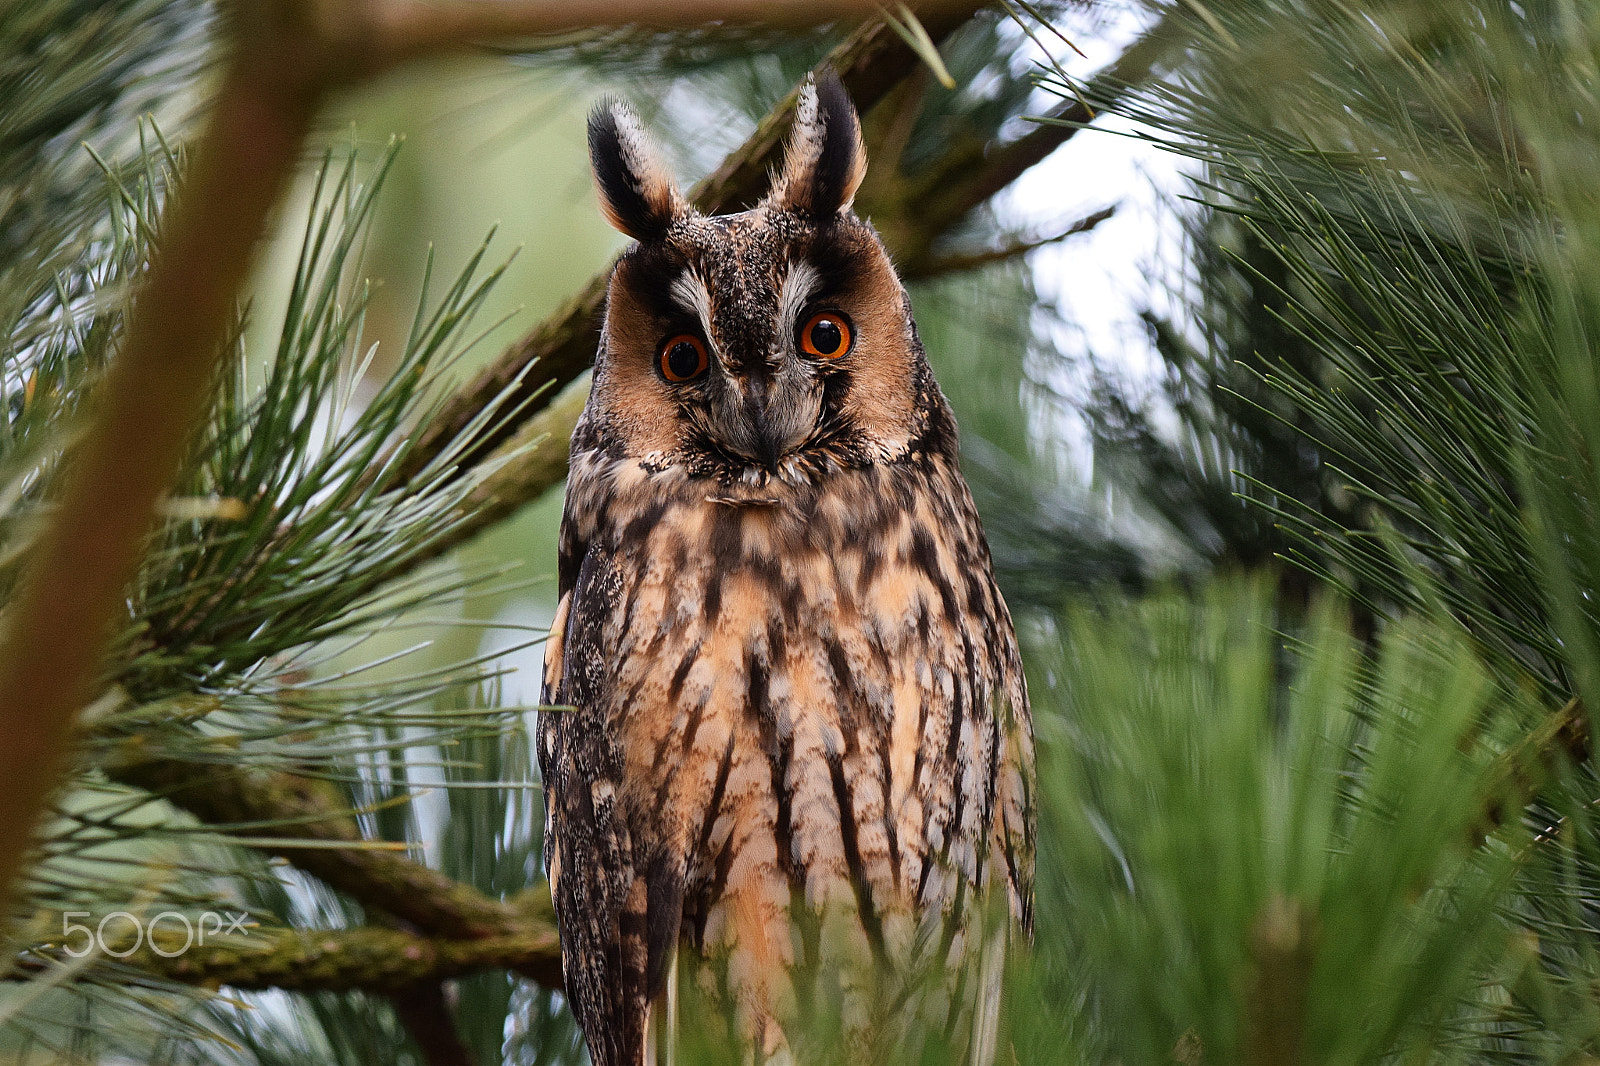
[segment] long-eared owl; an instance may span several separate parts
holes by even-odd
[[[1005,943],[1031,930],[1034,837],[1032,726],[1013,628],[957,457],[956,424],[925,359],[905,292],[875,231],[850,209],[866,165],[858,119],[839,80],[827,75],[803,87],[784,164],[765,200],[745,212],[709,217],[692,210],[654,156],[637,118],[620,104],[602,104],[589,119],[590,150],[603,210],[635,242],[613,268],[590,398],[574,433],[559,557],[559,605],[548,643],[539,754],[548,805],[545,858],[560,929],[566,989],[597,1066],[627,1066],[670,1055],[681,958],[697,974],[689,988],[719,998],[755,1062],[785,1061],[809,1013],[830,1005],[858,1059],[913,996],[894,983],[929,985],[916,1024],[991,1056]]]

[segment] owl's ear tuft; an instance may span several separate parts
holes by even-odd
[[[690,212],[667,169],[659,161],[639,119],[626,105],[614,100],[604,100],[593,109],[588,122],[588,136],[592,168],[600,196],[600,206],[610,224],[623,233],[640,241],[659,238],[672,223]]]
[[[848,209],[865,174],[867,161],[856,111],[842,83],[831,70],[816,78],[808,77],[801,90],[783,169],[768,198],[768,205],[824,218]]]

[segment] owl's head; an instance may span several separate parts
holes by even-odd
[[[601,104],[589,121],[590,150],[602,207],[611,224],[638,242],[618,262],[612,275],[591,400],[575,442],[657,468],[678,467],[693,475],[801,480],[825,470],[892,461],[919,450],[953,450],[953,424],[929,372],[902,286],[875,231],[853,213],[850,205],[867,167],[857,114],[838,79],[828,75],[803,87],[783,166],[764,201],[742,213],[709,217],[692,210],[658,160],[637,118],[619,103]]]

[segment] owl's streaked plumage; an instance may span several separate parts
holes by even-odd
[[[562,938],[566,988],[597,1066],[632,1066],[653,1052],[670,964],[681,949],[709,991],[727,997],[739,1033],[761,1061],[785,1056],[786,1024],[820,995],[838,995],[848,1036],[865,1041],[881,1025],[883,975],[900,975],[914,960],[975,974],[950,979],[939,1025],[978,1048],[992,1048],[998,960],[1007,937],[1031,926],[1033,845],[1031,721],[1016,643],[970,494],[958,470],[955,423],[926,363],[904,290],[875,232],[849,209],[866,164],[855,112],[836,78],[804,88],[785,165],[766,201],[745,213],[706,218],[690,209],[652,155],[638,121],[620,105],[602,105],[590,120],[590,149],[606,215],[637,242],[614,268],[589,402],[574,434],[559,563],[560,604],[547,649],[545,703],[539,750],[547,801],[546,861]],[[1003,929],[983,922],[987,899],[999,900]]]

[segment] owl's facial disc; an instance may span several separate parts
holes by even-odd
[[[759,470],[791,480],[823,467],[864,465],[900,455],[921,430],[914,386],[921,360],[906,301],[883,247],[867,224],[844,214],[824,224],[762,207],[741,214],[683,219],[663,239],[639,244],[619,261],[609,292],[604,350],[597,368],[594,410],[604,413],[608,441],[618,452],[724,479]]]
[[[759,221],[749,226],[728,223],[708,224],[712,236],[667,288],[678,314],[695,323],[689,339],[669,337],[662,347],[661,377],[674,388],[685,419],[711,449],[776,472],[781,461],[802,447],[815,433],[823,414],[824,381],[816,363],[841,359],[849,351],[848,316],[839,311],[820,316],[806,307],[819,282],[818,272],[802,260],[781,267]],[[677,371],[688,368],[699,336],[707,338],[710,355],[691,377]],[[799,336],[802,325],[809,326],[814,336]]]

